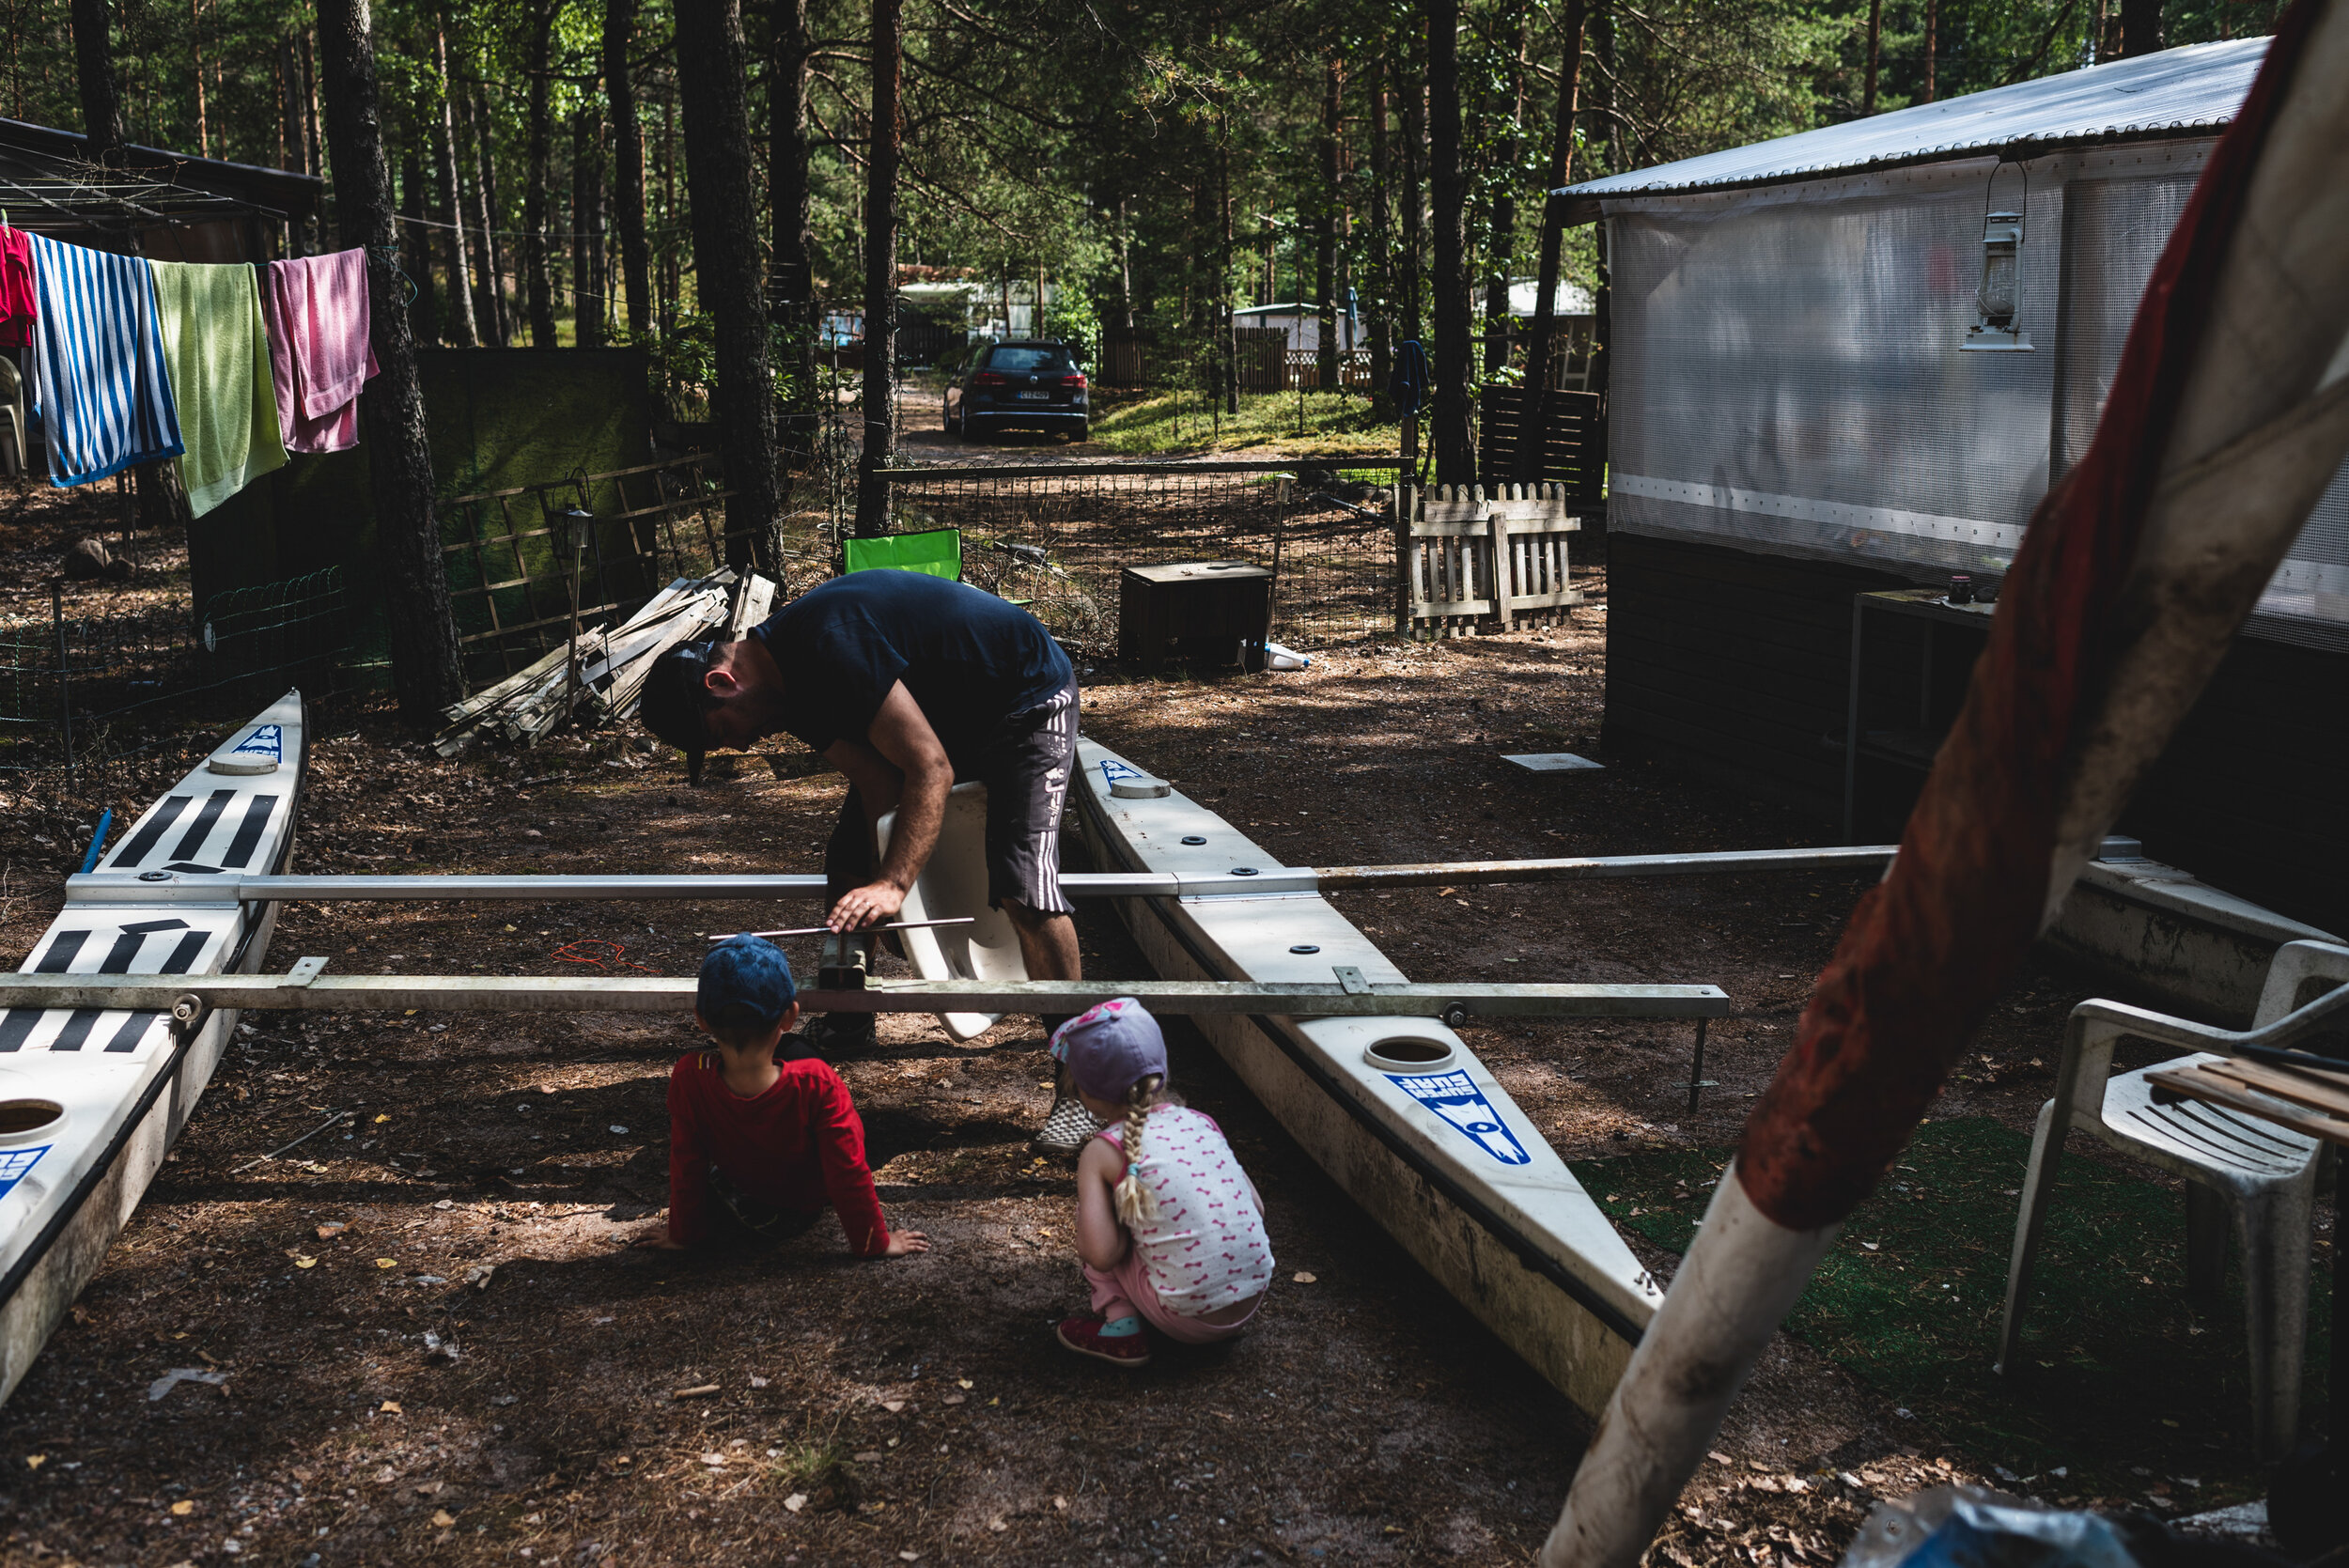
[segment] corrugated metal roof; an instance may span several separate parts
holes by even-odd
[[[1589,199],[1772,183],[1879,166],[1981,154],[2022,147],[2211,132],[2232,121],[2264,56],[2268,40],[2263,38],[2188,46],[2017,84],[1575,185],[1563,191],[1568,197]]]

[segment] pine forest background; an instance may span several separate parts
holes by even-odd
[[[1353,0],[1160,4],[1118,0],[905,0],[898,282],[969,280],[984,318],[1049,294],[1044,330],[1094,341],[1104,322],[1138,327],[1167,342],[1204,341],[1229,307],[1353,294],[1377,348],[1430,334],[1426,17],[1449,8]],[[438,6],[391,0],[374,10],[387,141],[422,341],[648,346],[670,386],[708,384],[711,334],[699,304],[689,199],[675,21],[668,0],[513,0]],[[1469,0],[1459,7],[1457,59],[1469,276],[1478,282],[1533,274],[1545,182],[1556,170],[1561,81],[1573,83],[1571,178],[1585,179],[2079,67],[2119,47],[2120,0],[1877,0],[1874,101],[1867,0]],[[816,298],[859,308],[872,16],[855,0],[752,0],[743,9],[762,256],[772,299],[806,298],[790,274],[804,266]],[[284,0],[121,0],[111,11],[127,138],[151,146],[326,176],[331,242],[334,173],[323,155],[314,14]],[[70,0],[0,0],[0,106],[12,118],[80,130]],[[2160,14],[2164,45],[2266,32],[2279,0],[2172,0]],[[805,397],[810,352],[781,340],[770,361],[786,405]],[[641,192],[646,300],[630,304],[626,288],[630,192]],[[1588,289],[1599,283],[1590,229],[1565,235],[1562,276]],[[467,300],[451,287],[450,218],[465,229]],[[817,331],[804,317],[777,324],[778,340]]]

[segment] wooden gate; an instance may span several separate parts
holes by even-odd
[[[1522,621],[1548,626],[1567,618],[1583,595],[1570,585],[1568,536],[1580,528],[1564,485],[1497,487],[1438,487],[1425,492],[1408,527],[1408,547],[1401,561],[1408,599],[1411,634],[1422,639],[1472,635],[1484,622],[1504,632]]]

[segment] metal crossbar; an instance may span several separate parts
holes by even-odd
[[[862,990],[803,990],[797,1000],[811,1012],[1074,1014],[1118,997],[1131,997],[1162,1013],[1441,1018],[1455,1022],[1479,1017],[1719,1017],[1729,1014],[1726,993],[1712,986],[1559,984],[1376,985],[1353,989],[1340,983],[972,981],[878,982]],[[308,959],[288,975],[174,976],[28,974],[0,975],[0,1006],[171,1011],[184,1023],[219,1008],[325,1011],[676,1012],[693,1005],[697,982],[693,977],[453,976],[327,976],[316,972],[324,960]]]
[[[310,875],[257,876],[99,872],[68,877],[66,897],[74,904],[410,901],[723,901],[823,897],[827,883],[821,874],[667,875]],[[1641,877],[1801,871],[1875,871],[1894,857],[1894,845],[1660,855],[1323,867],[1234,868],[1219,875],[1152,872],[1064,873],[1059,881],[1064,894],[1080,897],[1252,897],[1445,884],[1487,885]]]

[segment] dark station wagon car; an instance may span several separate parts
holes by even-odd
[[[945,427],[970,441],[992,430],[1020,427],[1057,431],[1081,441],[1089,435],[1088,380],[1066,343],[1050,340],[1015,340],[979,344],[956,370],[944,392],[942,414]]]

